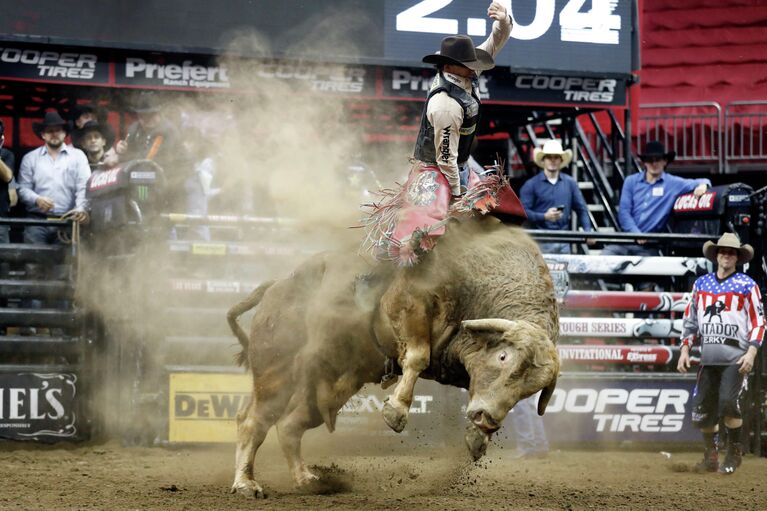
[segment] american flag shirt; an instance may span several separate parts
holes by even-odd
[[[701,365],[732,365],[753,345],[758,348],[765,333],[765,321],[762,301],[759,289],[755,281],[744,273],[736,273],[721,281],[716,277],[716,273],[710,273],[698,278],[694,284],[691,298],[686,308],[683,323],[683,344],[692,344],[697,338],[701,343]]]

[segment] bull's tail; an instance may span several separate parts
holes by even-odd
[[[231,308],[227,313],[227,320],[230,328],[242,346],[242,351],[235,356],[235,360],[238,365],[247,366],[247,354],[249,342],[248,336],[238,323],[238,319],[242,314],[255,307],[259,304],[268,288],[275,282],[273,281],[267,281],[258,286],[249,296]]]

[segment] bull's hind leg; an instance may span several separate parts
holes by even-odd
[[[247,497],[264,498],[263,488],[254,480],[254,461],[256,452],[264,440],[273,423],[262,415],[257,412],[253,399],[247,406],[239,411],[236,418],[237,428],[237,441],[235,465],[235,477],[230,493],[239,493]]]
[[[427,315],[424,303],[414,298],[410,293],[398,293],[390,300],[385,298],[383,304],[398,343],[399,360],[403,373],[402,378],[384,404],[383,413],[384,420],[390,428],[396,432],[402,432],[407,422],[409,410],[413,400],[414,387],[421,372],[429,366],[430,360],[430,334],[427,322]]]
[[[236,418],[237,428],[237,441],[235,467],[235,476],[231,491],[249,497],[264,498],[263,489],[254,478],[254,463],[256,452],[265,439],[269,430],[275,423],[283,411],[290,397],[289,393],[269,396],[257,395],[248,404],[239,410]]]
[[[321,424],[322,420],[317,414],[313,414],[306,403],[306,399],[296,399],[295,403],[291,401],[287,412],[277,423],[277,428],[280,444],[287,461],[290,471],[296,485],[301,486],[308,484],[315,480],[320,478],[307,468],[301,454],[301,443],[303,435],[306,431]]]

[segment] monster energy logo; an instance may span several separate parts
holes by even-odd
[[[146,201],[148,199],[149,195],[149,190],[148,186],[142,185],[140,185],[136,187],[137,196],[138,200],[142,201]]]

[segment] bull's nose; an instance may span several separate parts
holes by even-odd
[[[500,426],[488,413],[482,410],[477,410],[467,414],[472,423],[487,434],[491,434],[498,430]]]

